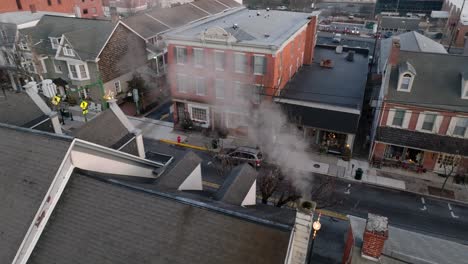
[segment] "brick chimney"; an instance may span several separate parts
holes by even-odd
[[[398,36],[394,36],[393,38],[392,36],[392,43],[390,53],[388,60],[388,63],[391,65],[397,65],[398,63],[399,54],[400,50],[400,39]]]
[[[117,9],[117,7],[115,6],[110,6],[110,14],[112,23],[117,23],[120,19]]]
[[[362,257],[372,260],[377,261],[381,255],[384,247],[385,242],[388,238],[388,219],[389,218],[369,213],[364,232],[363,237],[363,243],[361,253]]]

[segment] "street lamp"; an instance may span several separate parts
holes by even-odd
[[[310,250],[308,251],[307,258],[307,264],[309,263],[312,255],[314,244],[317,233],[321,228],[320,217],[321,217],[321,213],[319,213],[319,215],[316,221],[313,222],[312,227],[313,228],[312,241],[310,245]]]

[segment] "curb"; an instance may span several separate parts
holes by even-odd
[[[179,143],[175,141],[164,139],[160,139],[161,142],[168,144],[179,146],[183,147],[190,148],[203,151],[211,151],[207,148],[198,146],[184,143]]]
[[[332,211],[324,209],[316,209],[318,210],[315,210],[323,215],[330,217],[335,218],[346,221],[349,221],[349,219],[346,215]]]

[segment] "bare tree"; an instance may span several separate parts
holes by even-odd
[[[302,198],[302,196],[295,186],[294,187],[293,183],[287,180],[283,180],[284,185],[281,189],[280,194],[275,204],[276,207],[281,207],[289,203],[290,202],[294,202]]]
[[[458,166],[459,161],[460,163],[461,157],[460,155],[453,155],[453,159],[447,160],[444,159],[446,158],[442,158],[441,162],[442,168],[443,166],[443,171],[445,179],[442,185],[441,190],[441,194],[444,191],[446,184],[451,176],[455,176],[454,175],[455,170]],[[439,152],[439,157],[445,154],[440,153]]]
[[[257,181],[259,190],[260,190],[262,202],[263,204],[267,204],[268,203],[268,199],[273,195],[282,179],[280,171],[278,168],[270,168],[263,170],[258,176]]]

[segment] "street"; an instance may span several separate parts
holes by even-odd
[[[380,187],[362,183],[356,183],[340,178],[335,178],[334,196],[336,204],[325,209],[347,215],[351,215],[366,218],[369,212],[388,217],[391,225],[404,229],[440,237],[468,245],[468,205],[457,203],[449,203],[445,200],[428,197],[404,191]],[[215,190],[223,183],[224,179],[217,171],[215,161],[210,153],[170,145],[157,141],[145,139],[145,150],[165,153],[173,155],[176,161],[188,151],[193,151],[203,159],[202,168],[202,173],[204,188],[210,190]],[[311,173],[310,180],[311,185],[329,176]],[[350,188],[346,187],[351,184]]]

